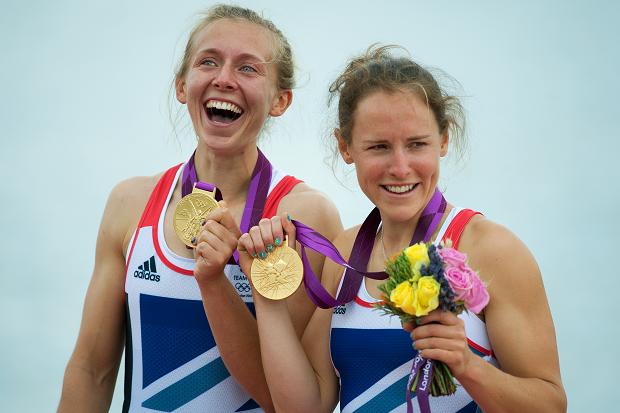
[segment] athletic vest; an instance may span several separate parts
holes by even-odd
[[[412,348],[412,341],[408,332],[403,330],[399,317],[385,315],[380,311],[373,308],[373,304],[379,301],[370,295],[362,282],[355,300],[345,305],[337,307],[333,311],[331,335],[331,351],[332,361],[340,380],[340,404],[342,413],[351,413],[406,412],[405,392],[413,360],[418,352]],[[494,359],[487,335],[485,324],[476,315],[463,312],[459,317],[464,320],[469,345],[473,352],[494,364]],[[479,408],[462,386],[458,385],[455,395],[443,397],[429,397],[432,413],[475,412]],[[466,224],[477,212],[470,210],[453,208],[439,231],[437,240],[452,239],[454,248],[458,247],[460,236]],[[418,412],[414,394],[414,409]]]
[[[182,169],[180,164],[165,172],[152,192],[130,244],[126,262],[125,290],[127,307],[125,365],[125,398],[122,412],[262,412],[257,403],[244,391],[227,370],[220,355],[206,317],[197,283],[193,275],[194,259],[179,256],[170,250],[164,239],[164,216]],[[286,176],[274,168],[263,217],[275,216],[280,200],[300,181],[292,176]],[[224,272],[252,313],[254,313],[251,290],[246,277],[238,265],[226,265]]]

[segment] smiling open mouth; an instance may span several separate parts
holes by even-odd
[[[410,192],[419,184],[409,184],[407,185],[381,185],[381,187],[385,189],[387,191],[394,194],[405,194]]]
[[[205,105],[206,112],[209,119],[215,122],[228,124],[233,122],[239,118],[243,113],[243,109],[233,103],[214,100],[209,100]]]

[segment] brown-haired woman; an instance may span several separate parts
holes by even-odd
[[[329,200],[297,179],[272,167],[256,146],[259,133],[268,119],[282,115],[291,104],[294,75],[291,49],[285,37],[272,23],[250,10],[238,7],[219,5],[212,8],[191,32],[183,58],[175,77],[176,98],[187,107],[197,138],[196,152],[187,164],[176,166],[156,176],[131,178],[117,185],[110,195],[99,231],[94,272],[86,297],[82,322],[77,343],[66,370],[59,411],[105,412],[109,407],[125,340],[125,399],[123,411],[143,411],[224,412],[273,410],[261,363],[250,287],[238,265],[230,261],[241,233],[261,220],[287,211],[308,221],[329,236],[335,236],[342,228],[336,209]],[[225,201],[202,222],[199,235],[190,240],[195,249],[189,248],[176,236],[173,224],[175,207],[197,181],[214,184],[220,190]],[[295,330],[301,334],[315,308],[302,291],[287,300]],[[317,271],[322,269],[322,259],[316,256],[311,259]]]
[[[339,401],[343,412],[383,412],[406,411],[405,390],[413,359],[418,351],[424,357],[445,362],[461,385],[453,396],[429,398],[433,412],[554,412],[566,411],[566,400],[561,381],[554,329],[538,267],[530,252],[511,232],[476,213],[448,204],[438,225],[426,229],[434,242],[450,238],[454,246],[468,255],[470,264],[488,283],[490,302],[481,316],[465,313],[458,316],[437,310],[418,320],[421,325],[404,331],[397,317],[386,317],[372,307],[381,297],[377,280],[364,278],[353,301],[332,310],[317,309],[300,342],[296,335],[284,302],[269,300],[255,294],[255,301],[263,363],[272,398],[277,409],[286,412],[331,412]],[[365,54],[351,61],[345,71],[333,84],[330,91],[338,96],[338,127],[335,131],[339,152],[346,163],[355,165],[359,186],[380,212],[380,227],[367,232],[372,249],[364,258],[368,271],[382,271],[386,259],[409,245],[416,227],[426,225],[418,220],[435,193],[439,176],[439,159],[447,154],[449,144],[462,137],[462,112],[458,100],[443,91],[429,72],[407,57],[394,57],[389,47],[373,47]],[[359,262],[360,250],[352,248],[361,226],[357,226],[342,233],[333,243],[347,260]],[[334,297],[343,283],[343,267],[327,260],[323,274],[323,284]],[[295,235],[295,227],[286,220],[276,220],[270,233],[260,227],[261,239]],[[255,253],[257,229],[251,229],[252,236],[244,234],[240,239],[240,250]],[[243,269],[251,263],[251,256],[241,253]]]

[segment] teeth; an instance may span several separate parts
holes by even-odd
[[[392,185],[387,185],[383,186],[390,192],[399,193],[404,193],[409,191],[413,189],[415,185],[413,184],[409,184],[411,185],[402,185],[398,186]]]
[[[215,108],[221,110],[226,110],[231,111],[238,114],[242,113],[242,109],[236,105],[232,103],[228,102],[224,102],[215,100],[209,100],[206,105],[207,108]]]

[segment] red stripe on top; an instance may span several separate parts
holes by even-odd
[[[177,273],[185,275],[193,275],[193,270],[189,270],[178,266],[168,260],[161,248],[158,232],[159,219],[163,211],[163,207],[179,167],[183,164],[180,164],[166,171],[154,189],[142,217],[137,232],[142,227],[151,226],[152,230],[153,242],[156,253],[163,264]],[[269,194],[266,200],[262,218],[270,218],[276,214],[278,205],[283,197],[288,194],[293,187],[302,181],[292,176],[287,175],[279,181],[274,188]],[[134,245],[137,238],[138,232],[134,238]]]
[[[303,181],[298,179],[293,176],[287,175],[280,180],[272,190],[269,194],[266,200],[263,212],[263,218],[271,218],[277,214],[277,209],[282,198],[290,192],[295,186]]]
[[[167,170],[162,176],[153,191],[144,212],[138,228],[148,226],[156,226],[157,224],[172,185],[178,170],[183,164],[179,164]]]
[[[375,304],[380,304],[384,302],[382,301],[381,301],[374,303],[368,302],[362,299],[358,296],[356,296],[355,299],[355,303],[363,307],[370,308],[374,308]]]
[[[447,229],[442,238],[444,242],[449,238],[452,242],[452,248],[457,249],[459,244],[460,238],[468,222],[476,215],[482,213],[468,209],[463,209],[456,215],[450,223]]]
[[[161,248],[159,240],[158,233],[157,224],[153,228],[153,243],[157,254],[160,259],[163,263],[165,265],[169,268],[178,273],[185,275],[193,275],[193,269],[191,270],[185,269],[181,267],[177,266],[168,260],[164,254]]]
[[[472,339],[467,338],[468,344],[472,347],[486,356],[493,356],[493,352],[491,350],[487,349],[476,343],[471,340]]]
[[[445,242],[449,238],[452,242],[452,248],[457,249],[463,232],[466,226],[474,216],[482,213],[468,209],[463,209],[456,215],[449,225],[441,240]],[[487,356],[493,356],[493,352],[472,341],[469,337],[467,340],[469,345],[483,354]]]
[[[126,260],[125,273],[127,273],[129,263],[141,228],[148,226],[156,226],[159,217],[164,204],[167,198],[168,192],[179,168],[183,164],[179,164],[170,168],[165,172],[157,183],[151,194],[139,221],[135,231],[129,253]],[[155,242],[156,248],[159,246]]]

